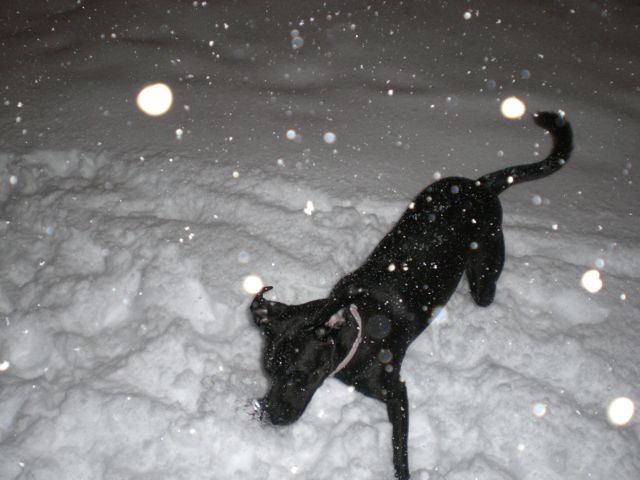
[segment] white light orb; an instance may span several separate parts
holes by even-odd
[[[615,426],[623,426],[628,424],[633,418],[635,411],[635,406],[632,400],[626,397],[618,397],[610,402],[607,409],[607,417],[610,423]]]
[[[286,138],[289,140],[295,140],[297,136],[297,132],[293,129],[289,129],[286,133]]]
[[[4,372],[8,370],[10,366],[10,362],[6,360],[1,363],[0,364],[0,372]]]
[[[547,405],[543,403],[535,403],[532,408],[532,412],[536,417],[540,418],[545,416],[547,412]]]
[[[600,291],[603,286],[603,282],[600,276],[600,271],[593,269],[589,270],[582,275],[581,282],[582,287],[590,293],[596,293]]]
[[[300,36],[294,36],[291,41],[291,45],[294,50],[296,50],[300,49],[304,45],[304,41],[302,37]]]
[[[307,215],[312,215],[315,210],[315,208],[312,201],[310,200],[309,199],[306,203],[306,205],[303,211]]]
[[[145,87],[139,92],[136,101],[138,107],[141,111],[150,116],[161,116],[168,112],[173,103],[173,94],[170,88],[165,83],[156,83]]]
[[[262,290],[264,286],[262,279],[256,275],[248,275],[243,282],[243,288],[247,293],[252,294],[256,294]]]
[[[505,118],[512,119],[519,119],[523,116],[526,111],[526,106],[521,100],[516,97],[512,96],[502,101],[500,108],[502,114]]]
[[[324,142],[328,144],[334,144],[337,138],[334,132],[327,132],[325,134],[324,132],[323,138]]]

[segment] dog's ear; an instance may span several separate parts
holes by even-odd
[[[271,301],[264,299],[263,295],[272,289],[272,286],[267,286],[262,289],[255,297],[250,306],[250,309],[253,319],[257,326],[262,327],[266,327],[274,320],[280,317],[288,307],[287,305],[279,302]]]

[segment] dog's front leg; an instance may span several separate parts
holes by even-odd
[[[400,480],[409,480],[410,477],[408,463],[408,450],[407,446],[408,438],[408,402],[406,386],[398,378],[387,392],[386,404],[389,419],[392,425],[392,436],[393,458],[395,473],[395,477]]]

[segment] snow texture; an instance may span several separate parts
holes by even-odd
[[[502,167],[537,160],[549,150],[549,138],[528,119],[508,120],[500,116],[500,100],[516,95],[531,111],[564,109],[575,128],[577,150],[563,170],[548,178],[510,189],[503,196],[507,259],[494,304],[485,310],[473,305],[464,282],[434,324],[411,347],[402,370],[410,398],[410,466],[417,480],[640,479],[640,424],[636,415],[624,426],[612,426],[606,413],[611,401],[622,396],[640,402],[640,235],[637,161],[640,125],[638,34],[639,5],[634,1],[469,1],[333,2],[51,0],[47,2],[2,1],[0,7],[0,479],[351,479],[392,478],[390,430],[384,406],[329,378],[297,424],[280,429],[263,425],[251,416],[251,400],[264,394],[267,385],[260,368],[261,336],[248,319],[249,294],[241,288],[250,273],[275,286],[271,297],[291,304],[318,298],[366,257],[419,190],[441,175],[479,176]],[[171,111],[152,118],[138,110],[134,99],[143,86],[164,81],[175,95]],[[604,286],[591,294],[580,284],[584,272],[597,269]]]

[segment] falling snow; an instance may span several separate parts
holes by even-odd
[[[607,417],[611,424],[615,426],[625,426],[631,421],[635,413],[635,404],[631,399],[624,397],[619,397],[612,400],[607,407]]]
[[[556,3],[544,10],[535,2],[504,0],[465,5],[424,0],[396,2],[279,2],[173,2],[67,1],[13,2],[3,9],[0,112],[0,479],[132,478],[307,479],[314,480],[392,478],[391,431],[383,405],[332,379],[326,380],[297,424],[279,430],[257,422],[251,401],[268,388],[259,363],[263,339],[246,314],[251,297],[266,285],[274,285],[269,298],[294,304],[322,297],[340,277],[359,265],[425,184],[456,174],[471,177],[543,157],[550,138],[531,123],[531,112],[562,108],[576,129],[576,154],[560,172],[540,181],[514,186],[502,196],[507,259],[492,306],[476,307],[464,278],[448,304],[431,311],[431,327],[409,348],[401,372],[409,390],[411,471],[418,480],[492,478],[567,480],[639,478],[640,318],[637,153],[640,149],[636,49],[638,8],[633,2],[608,2],[606,10],[584,2]],[[444,269],[410,264],[411,259],[389,256],[387,275],[405,275],[414,268]],[[381,339],[393,333],[388,318],[374,317],[368,325]],[[427,220],[446,213],[433,196]],[[479,239],[468,244],[474,255],[483,255],[486,245]],[[372,353],[390,369],[390,350]],[[414,213],[425,207],[416,199]]]
[[[594,269],[586,271],[581,278],[581,284],[584,289],[590,293],[596,293],[600,291],[603,287],[603,282],[600,275],[600,271]]]
[[[337,138],[335,133],[331,132],[326,132],[325,134],[324,132],[323,138],[324,142],[328,144],[333,144],[335,143]]]
[[[309,199],[306,203],[304,210],[303,210],[306,215],[312,215],[315,210],[315,208],[313,202],[310,200]]]
[[[173,93],[169,86],[163,83],[154,83],[156,84],[149,85],[141,89],[136,99],[136,102],[141,111],[151,116],[161,116],[168,112],[173,103]]]
[[[519,119],[523,116],[526,111],[526,107],[523,101],[516,97],[510,97],[502,101],[500,108],[501,112],[505,118],[512,119]]]
[[[247,293],[251,294],[255,294],[262,290],[264,286],[262,279],[256,275],[248,275],[243,281],[243,288]]]

